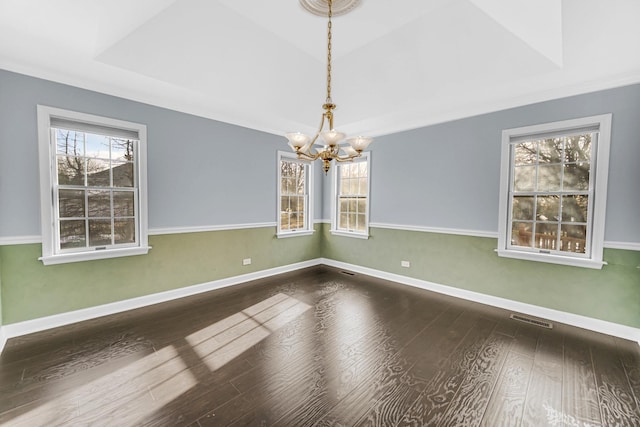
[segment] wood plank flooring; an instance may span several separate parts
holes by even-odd
[[[0,359],[0,425],[24,426],[332,426],[640,426],[640,347],[635,343],[562,325],[549,330],[509,319],[509,312],[360,275],[351,275],[329,267],[315,267],[225,289],[10,340]]]

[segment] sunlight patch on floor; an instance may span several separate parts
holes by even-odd
[[[161,410],[196,386],[198,382],[183,359],[182,352],[193,350],[205,365],[212,371],[219,369],[271,334],[308,310],[311,306],[284,294],[278,294],[225,318],[191,334],[185,338],[190,348],[179,348],[169,345],[130,363],[93,381],[58,395],[52,390],[52,398],[34,403],[34,409],[19,413],[26,408],[16,408],[16,416],[5,425],[14,426],[34,426],[45,420],[54,425],[137,425],[155,412]]]
[[[282,327],[312,307],[287,295],[280,293],[191,334],[185,338],[196,353],[208,367],[212,371],[217,370],[268,336],[274,331]]]
[[[58,396],[25,413],[14,418],[6,425],[25,426],[36,425],[43,420],[49,420],[54,423],[72,422],[72,423],[102,424],[110,420],[115,423],[118,418],[141,421],[146,416],[192,388],[197,382],[173,346],[167,346],[106,375]],[[127,405],[136,411],[134,415],[125,413]],[[101,396],[98,401],[95,396]]]
[[[564,413],[554,408],[550,405],[544,402],[543,406],[546,411],[547,415],[547,420],[550,426],[561,426],[584,427],[596,427],[592,424],[582,422],[577,419],[573,416]]]

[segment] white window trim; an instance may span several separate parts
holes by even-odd
[[[313,224],[313,201],[314,197],[313,192],[314,163],[312,162],[299,159],[295,153],[281,151],[277,151],[277,186],[276,217],[277,230],[276,234],[277,238],[284,238],[313,235],[315,231]],[[305,207],[307,213],[305,221],[305,228],[298,230],[282,230],[280,218],[281,205],[281,169],[280,164],[281,160],[292,161],[308,165],[308,173],[306,178],[307,182],[307,199]]]
[[[370,152],[364,152],[361,156],[353,160],[353,163],[357,163],[366,161],[368,170],[367,173],[367,205],[365,215],[365,231],[361,232],[355,231],[338,230],[338,205],[337,201],[338,195],[338,175],[339,163],[334,164],[332,172],[332,186],[331,209],[332,214],[331,223],[331,228],[330,233],[333,235],[363,239],[369,239],[370,215],[370,199],[371,177],[371,169],[372,169]]]
[[[499,207],[499,228],[497,252],[499,256],[518,259],[597,269],[601,269],[604,264],[603,256],[606,206],[612,114],[600,115],[504,130],[502,136]],[[599,129],[594,169],[593,202],[591,217],[591,229],[590,256],[584,257],[565,256],[554,254],[538,253],[510,248],[508,239],[511,216],[509,209],[509,192],[511,176],[511,161],[510,148],[511,140],[518,137],[553,132],[560,132],[596,125]]]
[[[151,248],[148,244],[147,168],[147,134],[145,125],[46,106],[37,105],[37,116],[39,155],[41,216],[42,250],[42,256],[38,259],[47,265],[147,254]],[[139,137],[137,170],[138,196],[138,212],[137,216],[139,235],[139,243],[134,246],[68,253],[56,253],[55,215],[54,208],[55,204],[53,191],[54,185],[53,173],[55,169],[54,157],[56,153],[50,130],[52,117],[68,119],[74,121],[136,131]]]

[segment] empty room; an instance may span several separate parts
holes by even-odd
[[[0,426],[41,426],[640,426],[640,25],[639,0],[408,0],[395,2],[378,0],[8,0],[0,2]]]

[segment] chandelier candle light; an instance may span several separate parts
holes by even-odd
[[[313,13],[318,15],[325,3],[328,9],[327,44],[327,93],[326,100],[322,107],[324,111],[318,131],[312,139],[308,136],[300,132],[286,133],[286,137],[289,141],[289,145],[300,159],[313,160],[322,159],[325,175],[329,171],[332,159],[338,162],[347,162],[359,157],[374,139],[370,137],[358,136],[346,139],[346,144],[340,145],[345,139],[345,134],[334,129],[334,118],[333,111],[336,107],[331,98],[331,74],[332,30],[333,3],[341,0],[300,0],[303,7]],[[352,9],[357,4],[357,0],[347,0],[344,5],[344,13]],[[320,136],[324,142],[322,149],[316,148],[315,153],[311,150]],[[330,130],[323,131],[326,122]]]

